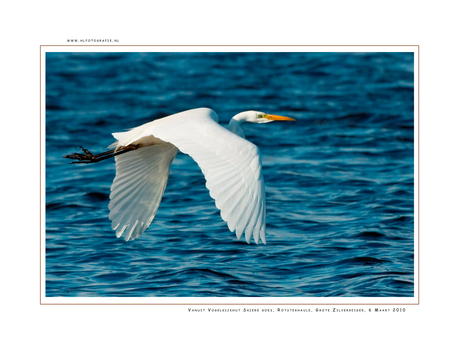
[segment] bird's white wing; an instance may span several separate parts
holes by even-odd
[[[109,207],[110,211],[109,217],[112,221],[112,227],[116,232],[117,237],[124,236],[125,240],[132,240],[140,236],[152,222],[161,201],[167,182],[171,163],[177,153],[177,147],[168,143],[159,143],[155,145],[145,147],[116,156],[116,176],[112,185],[111,190]]]
[[[132,135],[126,135],[124,140],[119,140],[119,145],[128,145],[143,137],[153,136],[174,145],[183,152],[190,155],[199,165],[207,181],[206,186],[209,190],[211,196],[215,201],[217,208],[221,210],[221,215],[231,231],[235,231],[239,239],[244,232],[246,240],[249,244],[252,236],[257,244],[260,238],[266,244],[265,231],[265,217],[266,211],[264,182],[261,167],[261,160],[259,150],[255,145],[231,132],[218,124],[217,116],[211,109],[201,108],[184,112],[160,119],[144,125],[132,130]]]

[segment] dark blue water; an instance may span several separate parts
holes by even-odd
[[[46,53],[46,296],[135,296],[258,297],[318,296],[409,297],[414,296],[414,55],[410,53],[102,53],[94,54]],[[173,164],[164,197],[153,223],[139,239],[128,242],[116,238],[108,217],[109,192],[116,171],[113,159],[92,165],[70,165],[61,156],[78,151],[79,144],[94,152],[103,152],[114,140],[110,133],[125,130],[173,113],[199,107],[209,107],[217,112],[224,126],[236,113],[250,109],[297,118],[296,122],[276,122],[264,125],[244,124],[246,138],[259,146],[262,154],[267,200],[267,245],[249,245],[229,231],[209,195],[199,167],[189,156],[179,153]]]

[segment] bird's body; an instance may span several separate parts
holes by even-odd
[[[206,179],[206,186],[231,231],[235,231],[238,239],[245,233],[245,239],[249,244],[252,236],[257,244],[260,238],[265,244],[265,217],[266,211],[265,190],[260,152],[257,146],[244,139],[244,133],[240,125],[244,122],[268,122],[278,120],[292,120],[294,119],[252,111],[244,112],[233,117],[227,129],[219,125],[217,115],[212,109],[200,108],[183,112],[150,122],[125,132],[113,134],[116,139],[114,154],[116,161],[116,175],[111,188],[109,208],[112,227],[116,232],[117,237],[123,236],[127,240],[132,240],[140,236],[152,222],[161,201],[167,182],[171,163],[179,150],[191,156],[199,165]],[[65,158],[78,158],[76,154]]]

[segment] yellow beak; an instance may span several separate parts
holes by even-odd
[[[266,114],[265,118],[269,120],[276,121],[296,121],[295,119],[288,117],[276,115]]]

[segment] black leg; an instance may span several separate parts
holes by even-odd
[[[70,164],[86,164],[99,162],[118,155],[134,150],[140,147],[136,145],[129,145],[124,147],[117,149],[110,150],[105,152],[93,155],[90,151],[82,147],[80,147],[85,154],[77,153],[63,156],[63,158],[74,159]]]

